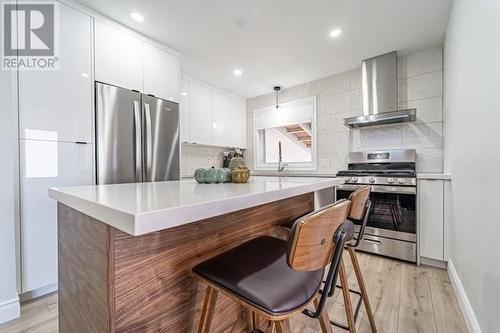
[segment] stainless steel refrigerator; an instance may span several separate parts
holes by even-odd
[[[108,184],[142,182],[180,180],[180,149],[179,126],[179,109],[177,103],[172,102],[134,91],[102,83],[96,82],[95,87],[96,109],[96,176],[97,184]]]

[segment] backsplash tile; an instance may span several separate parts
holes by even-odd
[[[399,86],[398,98],[400,102],[408,101],[412,101],[432,97],[443,96],[442,85],[442,71],[435,71],[437,72],[428,73],[403,79],[399,81],[398,88]]]
[[[443,121],[443,100],[442,96],[437,96],[439,97],[434,97],[412,101],[399,103],[399,109],[416,108],[417,110],[417,118],[416,123],[421,123],[436,122]]]
[[[443,129],[442,122],[437,122],[433,123],[406,123],[402,124],[402,148],[441,148],[443,144]]]
[[[437,46],[399,57],[398,108],[417,108],[417,121],[413,123],[386,125],[351,130],[344,126],[344,118],[362,114],[361,71],[359,67],[349,71],[282,90],[280,100],[284,102],[310,96],[317,96],[317,132],[318,172],[335,172],[346,168],[348,151],[379,149],[399,149],[408,148],[417,150],[417,167],[419,172],[442,172],[443,158],[442,146],[443,138],[442,122],[443,118],[442,111],[442,45]],[[253,114],[254,110],[275,104],[274,93],[247,99],[247,150],[245,154],[248,166],[253,169]]]

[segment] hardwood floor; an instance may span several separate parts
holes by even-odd
[[[468,332],[453,290],[447,272],[443,270],[427,267],[414,265],[367,254],[358,253],[361,268],[364,276],[378,329],[382,333],[405,333],[420,332],[452,333]],[[41,333],[57,332],[57,293],[23,304],[21,318],[0,326],[0,333],[16,333],[20,332]],[[319,322],[302,315],[291,320],[292,331],[304,333],[320,332]],[[330,319],[345,322],[342,295],[338,289],[334,295],[328,302]],[[361,333],[370,332],[370,326],[362,306],[357,323],[357,332]],[[345,260],[348,271],[351,288],[357,289],[353,270],[346,252]],[[334,332],[345,332],[341,329],[334,327]],[[352,296],[353,303],[357,301],[357,296]]]

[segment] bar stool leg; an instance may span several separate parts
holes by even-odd
[[[339,273],[343,296],[347,320],[350,333],[356,333],[356,325],[353,314],[353,310],[349,290],[348,278],[347,276],[343,258],[341,260]]]
[[[209,333],[210,327],[213,317],[216,302],[218,294],[217,290],[213,288],[208,286],[207,289],[203,307],[200,319],[200,325],[199,323],[198,333]]]
[[[352,262],[356,277],[360,290],[363,301],[369,320],[371,329],[373,333],[377,332],[376,326],[372,310],[369,300],[367,291],[365,285],[361,270],[359,264],[356,253],[354,248],[348,245],[348,251]]]
[[[333,331],[329,318],[329,317],[327,312],[326,303],[321,313],[320,317],[318,318],[320,323],[322,333],[333,333]],[[319,305],[319,300],[320,296],[319,296],[314,300],[314,304],[316,308],[317,309]]]

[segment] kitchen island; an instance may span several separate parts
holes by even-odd
[[[58,202],[59,314],[59,332],[196,332],[204,295],[205,286],[194,280],[191,274],[192,267],[200,262],[230,249],[250,239],[263,235],[284,236],[280,225],[334,200],[334,187],[343,183],[341,179],[329,178],[270,177],[252,177],[248,184],[197,184],[193,179],[165,182],[85,186],[50,189],[50,196]],[[221,295],[218,301],[212,327],[213,332],[244,331],[249,330],[249,317],[242,307]]]

